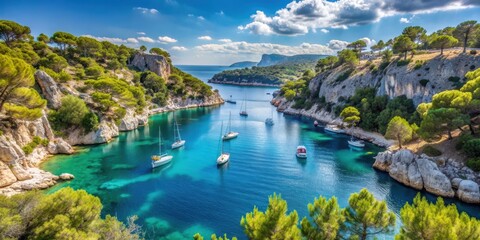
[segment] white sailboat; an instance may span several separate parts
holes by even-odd
[[[266,118],[265,123],[265,124],[269,126],[273,126],[274,125],[273,116],[273,108],[271,108],[271,116],[270,118]]]
[[[248,115],[247,110],[246,112],[247,105],[246,96],[245,96],[243,101],[242,103],[241,110],[239,114],[242,116],[243,116],[247,117]]]
[[[162,153],[162,142],[161,131],[159,128],[159,155],[153,155],[151,158],[152,169],[166,164],[170,162],[173,158],[172,156],[167,154],[168,153]]]
[[[353,129],[352,132],[351,138],[348,142],[349,145],[353,147],[360,148],[364,148],[365,146],[365,145],[364,141],[360,140],[356,140],[353,135]]]
[[[230,95],[230,98],[225,101],[228,103],[236,104],[236,101],[232,99],[232,95]]]
[[[180,131],[179,130],[179,126],[175,118],[174,120],[174,142],[171,146],[172,149],[176,149],[181,147],[184,146],[186,141],[181,139]]]
[[[221,144],[220,142],[221,146],[220,155],[217,159],[217,165],[222,165],[228,162],[230,157],[230,153],[224,152],[224,141],[222,141],[223,127],[223,123],[222,121],[221,134],[220,138]]]
[[[239,133],[231,130],[231,113],[230,111],[229,118],[229,122],[227,126],[227,130],[225,134],[223,135],[222,140],[229,140],[235,138],[239,135]]]

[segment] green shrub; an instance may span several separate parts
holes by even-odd
[[[390,63],[391,62],[386,61],[388,62],[382,62],[379,67],[379,69],[383,71]]]
[[[41,143],[42,139],[38,136],[34,136],[32,140],[32,141],[35,145],[35,147]]]
[[[28,155],[32,153],[33,152],[33,148],[29,145],[31,144],[28,144],[23,147],[22,148],[22,149],[26,156],[27,155]]]
[[[82,126],[85,131],[88,132],[92,131],[97,129],[99,124],[99,120],[96,114],[91,111],[90,111],[83,117],[82,122]]]
[[[472,55],[476,55],[477,54],[477,50],[470,50],[470,54]]]
[[[405,66],[409,64],[411,60],[400,60],[397,62],[397,66],[401,67],[399,66]]]
[[[293,104],[292,108],[297,109],[303,109],[305,106],[305,101],[307,101],[303,98],[299,98],[297,99],[296,99],[294,104]]]
[[[428,85],[429,80],[427,79],[422,79],[419,81],[422,86],[425,87],[426,87],[427,83]]]
[[[47,139],[42,139],[41,143],[40,144],[45,147],[48,146],[49,142],[49,140]]]
[[[434,157],[442,155],[442,152],[439,150],[433,147],[433,146],[428,145],[424,147],[423,152],[425,154],[431,157]]]
[[[480,155],[480,139],[472,139],[467,141],[466,141],[464,145],[463,144],[463,149],[468,157],[479,157]]]
[[[478,172],[479,170],[480,172],[480,158],[476,157],[478,158],[472,158],[467,160],[466,165],[473,170]]]
[[[104,69],[100,66],[96,65],[96,66],[87,67],[85,70],[85,74],[90,77],[94,78],[98,78],[99,77],[104,73]]]
[[[466,134],[462,134],[458,139],[458,141],[456,145],[455,146],[456,150],[462,150],[463,148],[463,147],[467,141],[474,139],[474,138],[471,134],[465,133]]]
[[[62,70],[58,75],[58,80],[61,82],[66,82],[72,80],[72,76],[69,74],[64,70]]]
[[[421,60],[416,60],[415,63],[414,69],[417,70],[421,68],[422,68],[422,67],[425,63],[425,61]]]

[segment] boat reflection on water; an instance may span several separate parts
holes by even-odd
[[[171,167],[173,163],[171,160],[170,162],[169,162],[165,164],[151,169],[151,172],[154,173],[158,173],[162,172],[167,169]]]

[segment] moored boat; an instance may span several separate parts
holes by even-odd
[[[324,132],[329,132],[334,133],[341,134],[345,133],[345,130],[336,125],[331,124],[327,124],[329,125],[326,125],[324,129],[326,131]]]
[[[224,141],[222,140],[223,128],[223,123],[222,121],[221,132],[220,141],[221,141],[220,145],[221,147],[220,151],[220,155],[217,159],[216,161],[217,165],[222,165],[228,162],[230,158],[230,153],[225,152],[224,149]]]
[[[236,104],[236,101],[232,99],[232,95],[230,95],[230,98],[226,100],[227,103]]]
[[[319,125],[318,121],[315,120],[313,124],[314,124],[314,127],[317,127]]]
[[[298,147],[297,145],[296,156],[299,158],[307,158],[307,150],[305,146],[301,145],[299,145]]]
[[[227,132],[223,135],[222,140],[229,140],[235,138],[239,135],[239,133],[231,130],[231,113],[230,111],[229,118],[229,123],[227,127]]]
[[[159,155],[153,155],[151,158],[151,162],[152,168],[155,168],[166,164],[170,162],[173,158],[173,156],[169,155],[166,153],[162,153],[162,142],[161,131],[159,128]]]
[[[181,147],[184,146],[186,141],[181,139],[180,131],[179,130],[179,126],[175,118],[174,123],[174,142],[171,146],[172,149],[176,149]]]

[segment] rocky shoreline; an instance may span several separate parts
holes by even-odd
[[[419,156],[408,150],[404,149],[395,152],[388,150],[381,152],[375,157],[373,168],[386,172],[395,180],[409,187],[419,190],[423,190],[441,197],[453,198],[455,197],[464,202],[475,204],[480,204],[480,175],[456,160],[443,158],[442,156],[433,158],[423,154]],[[270,102],[277,107],[277,111],[282,112],[285,114],[303,116],[309,118],[328,124],[343,124],[342,120],[324,110],[316,111],[316,104],[310,110],[298,109],[293,109],[290,102],[281,97],[277,97]],[[348,130],[346,134],[352,135],[381,147],[388,148],[394,144],[394,141],[385,139],[381,134],[372,132],[365,131],[359,128],[352,130]]]
[[[282,85],[280,84],[273,84],[255,83],[244,83],[240,82],[224,81],[220,81],[211,79],[207,81],[209,82],[207,83],[222,84],[228,85],[245,86],[262,87],[279,87]]]
[[[418,190],[424,190],[438,196],[451,198],[455,197],[464,202],[475,204],[480,204],[480,191],[479,189],[480,175],[457,161],[450,159],[446,159],[442,157],[429,157],[425,154],[417,155],[409,150],[403,149],[395,152],[389,151],[380,152],[375,158],[376,159],[373,167],[381,171],[388,172],[391,177],[400,183]]]
[[[270,102],[277,107],[277,111],[286,114],[290,115],[294,115],[306,117],[320,122],[326,124],[334,124],[341,125],[344,123],[340,118],[336,117],[331,113],[324,110],[316,111],[318,105],[314,105],[310,110],[299,109],[295,109],[291,107],[292,103],[287,101],[284,97],[276,97]],[[378,133],[366,131],[360,128],[347,129],[346,134],[351,135],[359,139],[370,142],[380,147],[387,148],[393,145],[395,141],[385,139],[384,136]]]

